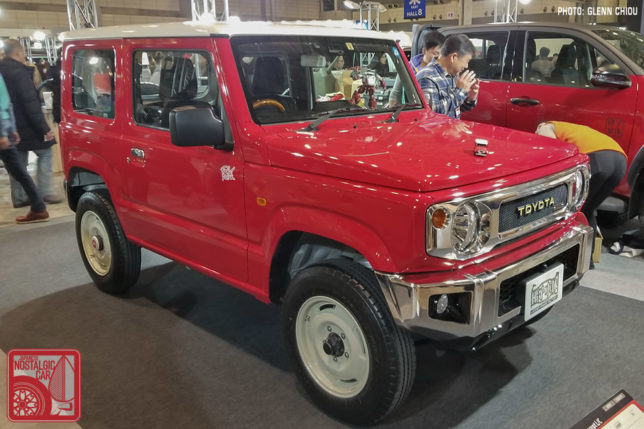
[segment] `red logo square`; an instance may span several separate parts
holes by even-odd
[[[7,412],[9,420],[15,422],[47,422],[78,421],[80,417],[80,377],[81,363],[80,354],[77,350],[69,349],[15,349],[9,351],[7,359],[8,365],[7,388]]]

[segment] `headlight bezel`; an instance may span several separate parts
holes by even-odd
[[[571,200],[571,204],[573,211],[577,211],[581,209],[586,200],[588,195],[590,175],[588,170],[584,171],[580,169],[578,169],[575,174],[574,182],[573,182],[570,190]],[[578,190],[581,186],[581,191]]]

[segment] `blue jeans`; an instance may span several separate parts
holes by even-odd
[[[52,190],[51,176],[52,168],[52,152],[51,148],[32,151],[37,154],[37,178],[36,182],[41,193],[45,198],[53,195]],[[22,185],[12,176],[10,176],[12,204],[17,205],[28,202],[29,198]],[[18,150],[17,152],[20,161],[26,170],[28,163],[28,152]]]
[[[31,211],[41,211],[46,209],[42,196],[40,192],[22,164],[19,157],[19,152],[12,146],[8,149],[4,150],[0,150],[0,157],[9,173],[12,180],[16,180],[26,191],[28,196],[27,198],[31,203]]]

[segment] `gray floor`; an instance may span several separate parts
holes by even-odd
[[[128,296],[119,298],[102,294],[92,286],[78,254],[71,216],[45,224],[0,228],[0,350],[21,347],[67,347],[80,349],[82,357],[82,417],[79,423],[83,428],[122,428],[297,427],[326,428],[343,426],[318,411],[307,399],[296,381],[281,338],[279,308],[264,305],[239,291],[144,251],[144,270],[140,282]],[[641,290],[644,261],[603,254],[601,263],[585,277],[582,286],[557,305],[548,317],[528,328],[519,330],[476,353],[441,352],[428,344],[418,345],[418,371],[410,400],[381,427],[430,428],[568,428],[621,388],[644,403],[644,341],[644,297]]]

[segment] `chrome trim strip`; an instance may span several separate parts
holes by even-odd
[[[426,251],[428,255],[455,260],[464,260],[484,254],[501,244],[563,219],[567,219],[577,211],[579,206],[573,199],[572,186],[576,172],[581,171],[584,178],[584,199],[587,194],[588,182],[590,174],[586,165],[579,165],[565,171],[537,180],[483,194],[442,203],[438,203],[428,207],[426,214]],[[456,211],[459,205],[467,202],[475,204],[478,208],[482,218],[489,222],[489,238],[485,244],[475,252],[469,253],[460,253],[453,249],[450,225],[437,230],[431,223],[432,214],[436,209],[441,208],[452,214]],[[499,232],[499,216],[501,205],[505,203],[539,193],[556,187],[565,183],[568,188],[568,196],[566,205],[559,204],[553,213],[528,224],[503,232]]]
[[[493,330],[503,323],[519,314],[522,308],[516,308],[501,316],[497,316],[501,282],[528,270],[558,255],[579,244],[580,248],[578,257],[576,273],[564,282],[564,287],[576,280],[580,280],[589,267],[592,247],[593,230],[589,226],[578,224],[570,229],[560,238],[539,252],[496,271],[486,271],[474,276],[454,273],[454,279],[443,283],[417,284],[406,282],[400,274],[375,273],[392,315],[398,325],[411,330],[417,329],[444,334],[450,337],[475,337],[483,333]],[[433,294],[472,292],[469,323],[459,323],[429,318],[429,299]]]

